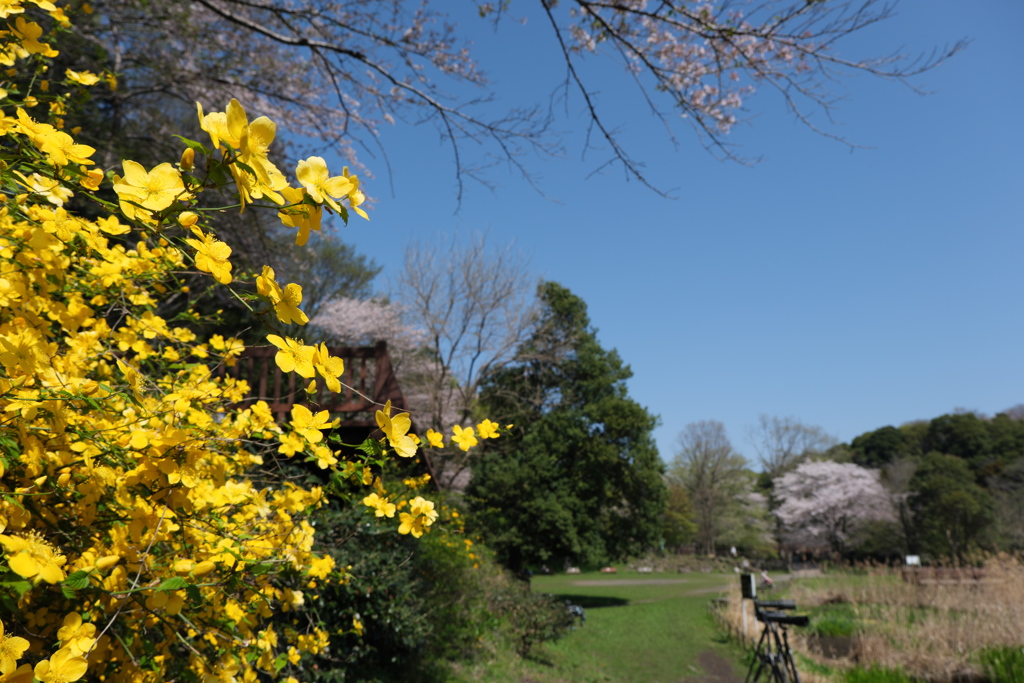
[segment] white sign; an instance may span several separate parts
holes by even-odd
[[[914,555],[906,555],[906,566],[921,566],[920,556]]]

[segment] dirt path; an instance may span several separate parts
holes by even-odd
[[[593,587],[624,586],[659,585],[670,585],[692,583],[692,579],[583,579],[570,582],[570,585]]]
[[[709,650],[705,650],[698,655],[698,663],[705,673],[701,676],[695,672],[693,676],[683,679],[682,683],[742,683],[742,679],[735,674],[732,664],[717,654]]]

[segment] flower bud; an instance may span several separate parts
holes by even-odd
[[[181,226],[185,228],[190,228],[196,224],[199,218],[199,217],[196,213],[189,211],[185,211],[178,215],[178,221]]]
[[[195,577],[200,577],[210,573],[217,567],[214,562],[208,560],[198,563],[193,569],[191,574]]]
[[[181,157],[180,166],[183,170],[190,171],[194,166],[194,162],[195,152],[193,148],[190,147],[185,149]]]
[[[98,559],[95,564],[96,567],[101,570],[105,570],[117,564],[121,558],[116,555],[109,555]]]

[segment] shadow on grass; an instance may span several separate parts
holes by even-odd
[[[607,596],[580,595],[574,594],[564,594],[560,593],[552,595],[557,599],[570,601],[573,604],[578,605],[586,609],[605,607],[619,607],[628,605],[629,601],[625,599]]]
[[[554,669],[556,666],[555,662],[547,656],[535,650],[531,650],[530,652],[523,656],[523,659],[539,666],[549,669]]]

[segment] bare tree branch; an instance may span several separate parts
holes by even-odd
[[[357,150],[378,149],[380,124],[433,122],[450,150],[459,199],[467,177],[489,186],[488,170],[501,163],[542,189],[531,173],[526,155],[560,155],[562,146],[550,132],[551,118],[535,106],[496,110],[493,90],[474,60],[466,30],[449,22],[438,3],[395,0],[226,0],[96,0],[94,15],[74,27],[99,52],[78,55],[85,62],[98,59],[121,76],[121,87],[103,98],[104,111],[114,119],[111,137],[101,149],[106,162],[117,158],[112,146],[140,134],[157,137],[178,129],[197,99],[215,107],[236,96],[252,110],[271,117],[297,136],[292,142],[301,146],[327,145],[361,169]],[[842,40],[892,18],[896,3],[883,0],[730,0],[716,4],[686,0],[541,0],[538,10],[551,27],[554,44],[566,67],[566,87],[580,97],[588,123],[584,150],[601,147],[608,156],[596,169],[618,164],[628,176],[663,194],[622,140],[621,132],[596,97],[602,71],[581,70],[584,60],[608,53],[630,73],[636,86],[635,94],[665,126],[667,136],[675,142],[674,122],[687,122],[716,157],[742,161],[727,141],[728,132],[746,116],[745,103],[761,87],[776,91],[797,120],[819,134],[846,142],[816,119],[830,121],[838,97],[833,88],[847,76],[860,72],[918,89],[911,80],[965,48],[964,40],[913,58],[899,52],[857,59],[839,52]],[[476,1],[480,15],[498,21],[509,12],[508,4]],[[486,110],[503,112],[490,118],[477,113]]]
[[[407,246],[404,267],[396,280],[396,296],[410,315],[411,324],[423,330],[427,341],[423,371],[417,379],[406,374],[403,383],[411,404],[419,410],[416,418],[420,429],[448,430],[453,424],[468,425],[472,421],[481,383],[513,359],[517,346],[524,340],[534,319],[534,295],[536,280],[531,276],[526,258],[511,247],[491,248],[483,235],[465,239],[455,235],[447,245],[439,241],[416,243]],[[435,478],[441,487],[452,487],[464,474],[468,461],[462,451],[452,450],[442,463],[434,463]]]

